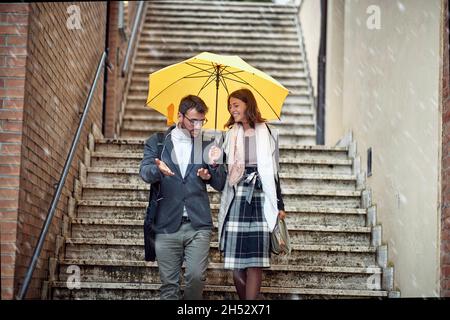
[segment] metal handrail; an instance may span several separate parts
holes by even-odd
[[[124,77],[128,70],[130,57],[131,53],[131,49],[136,35],[140,20],[141,20],[141,16],[143,9],[144,5],[144,1],[139,1],[139,5],[134,19],[133,27],[130,39],[129,40],[125,57],[124,62],[122,69],[121,76]]]
[[[86,101],[83,113],[78,126],[74,139],[73,139],[70,151],[65,163],[64,168],[50,207],[45,222],[43,226],[29,266],[28,267],[27,272],[23,284],[17,297],[18,300],[22,300],[25,296],[40,254],[52,219],[54,215],[60,196],[62,192],[67,175],[71,166],[71,163],[75,154],[82,129],[88,114],[95,89],[107,56],[107,52],[103,52],[102,56],[98,65],[95,77],[90,89],[87,101]]]
[[[325,107],[326,71],[327,37],[327,0],[321,0],[321,20],[320,37],[320,41],[318,57],[318,64],[317,95],[317,123],[316,145],[325,145]]]

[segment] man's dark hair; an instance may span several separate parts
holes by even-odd
[[[208,108],[203,100],[197,96],[192,95],[188,95],[181,99],[181,101],[179,107],[179,112],[185,115],[187,111],[193,108],[195,108],[196,111],[200,113],[205,114],[208,112]]]

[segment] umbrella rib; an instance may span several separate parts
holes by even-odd
[[[203,71],[210,72],[208,73],[213,74],[215,73],[209,70],[214,70],[214,66],[206,69],[201,68],[189,62],[186,62],[186,64],[194,68],[196,68]]]
[[[203,76],[189,76],[183,77],[187,79],[203,78],[208,78],[212,76],[210,75],[205,75]]]
[[[229,91],[225,80],[225,77],[223,77],[223,74],[227,67],[226,67],[221,71],[220,75],[221,73],[220,81],[225,89],[227,93],[227,95],[229,95]]]
[[[212,78],[210,79],[208,79],[203,85],[198,92],[198,96],[203,89],[204,89],[216,79]]]
[[[215,74],[215,73],[208,70],[215,70],[215,67],[213,63],[212,66],[206,69],[203,69],[199,67],[187,62],[186,64],[187,64],[195,68],[209,72],[208,78],[199,90],[197,95],[200,95],[201,91],[205,88],[213,81],[214,81],[214,78],[212,78]],[[196,64],[206,65],[211,66],[208,64],[202,63],[198,63]],[[204,77],[206,77],[205,75]],[[192,76],[191,78],[193,78]]]
[[[211,73],[209,77],[202,86],[198,92],[197,96],[198,95],[200,95],[201,91],[205,88],[216,79],[214,79],[215,74]]]
[[[172,83],[163,89],[151,99],[146,102],[146,106],[147,105],[153,100],[156,98],[166,90],[170,87],[174,85],[178,82],[182,80],[190,77],[194,75],[207,70],[204,70],[200,69],[200,71],[197,71],[191,74],[189,74],[180,78],[176,80]]]
[[[212,64],[208,63],[196,62],[191,61],[189,62],[184,62],[187,64],[191,65],[195,64],[209,66]]]
[[[228,75],[232,75],[238,73],[242,73],[245,71],[241,70],[236,70],[238,71],[228,71],[224,74]],[[222,69],[225,71],[226,68]]]
[[[242,80],[238,80],[226,77],[222,77],[222,78],[232,81],[248,85],[250,84],[247,82]]]

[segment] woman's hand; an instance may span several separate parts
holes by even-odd
[[[282,220],[284,220],[286,216],[286,212],[283,210],[279,210],[279,212],[278,217]]]

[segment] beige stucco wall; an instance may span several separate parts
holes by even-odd
[[[308,61],[311,79],[314,92],[314,96],[317,96],[317,81],[318,55],[320,40],[320,0],[302,0],[302,6],[299,14],[300,22],[303,34],[306,53],[306,57]]]
[[[333,0],[328,2],[327,17],[327,49],[326,72],[325,119],[325,145],[334,145],[338,139],[342,137],[345,133],[343,125],[343,112],[344,58],[344,44],[345,0]]]
[[[366,180],[373,193],[373,200],[377,207],[378,222],[383,226],[383,241],[388,244],[389,260],[395,266],[395,286],[399,288],[403,297],[439,295],[439,245],[438,176],[440,117],[438,104],[440,0],[411,0],[405,1],[365,0],[334,1],[329,5],[335,13],[343,10],[344,24],[339,22],[339,14],[329,18],[329,27],[338,26],[328,37],[327,93],[326,144],[334,145],[346,132],[352,131],[361,160],[363,171],[367,169],[367,148],[373,147],[373,175]],[[380,10],[380,30],[368,30],[366,23],[370,15],[366,11],[370,5],[376,5]],[[342,97],[338,91],[342,86]]]

